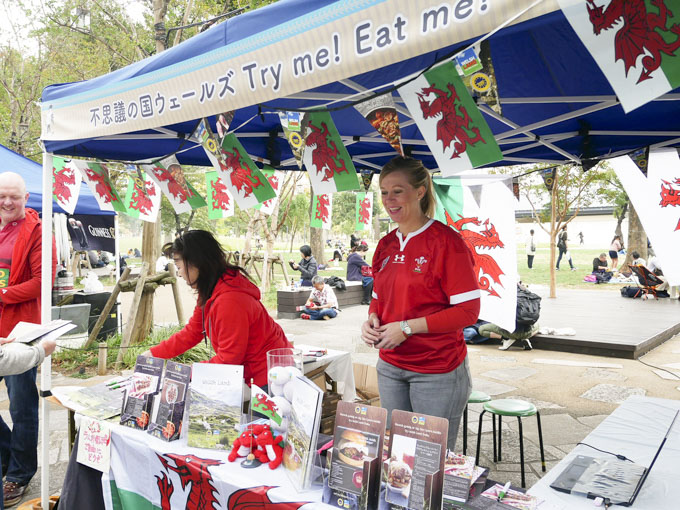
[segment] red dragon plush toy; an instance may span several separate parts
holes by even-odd
[[[281,464],[283,455],[283,447],[284,441],[281,436],[274,436],[269,425],[262,426],[262,430],[257,432],[256,441],[258,448],[255,452],[256,458],[263,463],[268,463],[270,469],[275,469]]]
[[[255,431],[253,427],[248,427],[234,442],[230,453],[227,459],[231,462],[234,462],[237,457],[246,457],[251,453],[256,453],[252,451],[256,447],[255,438]]]

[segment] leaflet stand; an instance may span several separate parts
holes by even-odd
[[[329,504],[341,508],[355,508],[358,510],[370,510],[378,508],[378,504],[380,492],[380,478],[381,458],[364,459],[362,471],[358,477],[356,472],[353,480],[359,492],[358,494],[341,489],[329,488],[331,493]],[[337,452],[337,448],[330,448],[327,454],[329,472],[334,461],[338,462]]]

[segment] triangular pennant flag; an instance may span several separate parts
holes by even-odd
[[[251,409],[267,417],[273,421],[278,425],[281,425],[282,421],[282,417],[278,412],[279,410],[277,404],[273,401],[269,395],[252,382],[251,387],[251,398],[250,405]]]
[[[357,231],[372,230],[373,199],[373,192],[361,192],[356,194],[356,223],[355,230]]]
[[[299,168],[302,168],[303,161],[303,157],[305,150],[305,141],[306,127],[305,114],[301,112],[289,112],[285,111],[279,113],[280,121],[286,138],[290,146],[294,157]]]
[[[545,187],[550,191],[552,191],[553,185],[556,177],[557,167],[545,169],[540,171],[540,174],[543,179]]]
[[[666,0],[659,2],[629,2],[613,1],[609,3],[578,0],[557,0],[562,12],[609,82],[624,110],[627,113],[680,86],[680,53],[678,49],[678,26],[680,3],[676,0]]]
[[[391,146],[398,154],[403,155],[398,115],[396,109],[391,93],[381,95],[355,105],[355,109],[361,113]]]
[[[472,76],[475,72],[483,70],[483,66],[474,48],[468,48],[457,55],[456,55],[455,59],[464,76]]]
[[[461,71],[464,75],[462,79],[471,95],[478,97],[478,102],[482,102],[494,110],[497,114],[502,114],[494,68],[491,62],[491,54],[488,40],[483,40],[479,47],[469,48],[456,57],[456,62]]]
[[[226,186],[221,180],[216,171],[212,171],[205,174],[206,180],[206,185],[208,201],[208,217],[211,219],[219,219],[234,216],[234,201]]]
[[[219,148],[219,144],[211,129],[210,129],[208,121],[203,118],[197,127],[195,134],[201,144],[208,154],[216,158],[222,157],[222,154]]]
[[[233,121],[235,114],[233,110],[222,113],[217,116],[217,120],[216,124],[218,139],[221,142],[227,134],[230,126]]]
[[[177,214],[184,213],[208,205],[205,201],[185,178],[181,166],[174,155],[150,165],[142,165],[148,176],[159,186],[163,193],[170,202]]]
[[[334,192],[360,189],[356,169],[328,112],[311,112],[306,115],[308,129],[305,141],[306,147],[303,159],[312,184],[314,194],[325,194]]]
[[[517,260],[514,210],[517,204],[505,183],[498,181],[483,184],[479,205],[473,197],[470,185],[477,185],[479,181],[458,178],[434,179],[434,189],[437,200],[435,218],[458,232],[467,246],[474,260],[474,271],[477,276],[481,293],[481,305],[480,318],[498,325],[510,331],[514,331],[516,314],[516,284]]]
[[[649,147],[639,149],[629,155],[633,161],[644,175],[647,176],[648,165],[649,157]]]
[[[520,195],[519,178],[517,177],[513,177],[511,183],[512,181],[512,190],[513,194],[518,202],[520,199]]]
[[[127,168],[130,173],[127,191],[125,199],[126,208],[126,212],[129,216],[149,222],[155,222],[157,218],[160,209],[161,195],[160,189],[155,182],[151,179],[135,165],[128,165]]]
[[[330,230],[332,225],[332,194],[314,195],[314,204],[310,221],[310,226],[316,228],[321,228],[325,230]]]
[[[53,174],[53,199],[69,214],[73,214],[78,200],[80,190],[81,178],[80,173],[75,166],[68,163],[62,158],[52,156]]]
[[[479,207],[481,200],[482,190],[482,186],[481,184],[479,185],[475,185],[469,186],[469,188],[474,199],[478,207]]]
[[[369,190],[371,185],[373,176],[376,172],[373,170],[368,169],[365,169],[361,170],[361,175],[362,181],[364,188],[365,192]]]
[[[266,178],[277,196],[274,198],[267,200],[261,204],[259,204],[254,208],[261,210],[264,214],[271,215],[278,200],[278,197],[280,193],[280,186],[282,185],[283,177],[281,172],[276,172],[273,167],[266,165],[262,171],[263,174]]]
[[[72,160],[72,165],[75,165],[80,171],[84,179],[93,193],[101,209],[107,211],[126,212],[124,203],[117,191],[116,191],[110,178],[108,169],[104,164],[94,163],[88,163],[84,161],[76,160]]]
[[[449,62],[425,73],[398,90],[437,162],[442,174],[446,177],[502,159],[502,154],[490,129],[459,76],[453,63]]]

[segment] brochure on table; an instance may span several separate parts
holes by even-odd
[[[451,451],[447,450],[445,460],[445,466],[443,486],[442,505],[443,510],[456,507],[451,505],[455,502],[463,502],[467,501],[469,494],[470,486],[473,481],[475,470],[475,457],[455,453]]]
[[[188,445],[194,447],[222,450],[228,450],[239,435],[238,427],[241,423],[243,395],[243,366],[208,363],[197,363],[193,365],[190,387]]]
[[[377,507],[380,491],[382,455],[387,415],[387,411],[383,408],[342,401],[337,406],[334,436],[334,447],[329,454],[331,459],[329,471],[328,484],[332,493],[328,504],[342,508],[353,508],[364,510]]]
[[[159,391],[164,364],[164,359],[149,357],[139,355],[137,359],[134,371],[130,379],[125,382],[125,389],[120,424],[145,431],[150,423],[150,415],[153,404],[154,397]]]
[[[283,464],[290,478],[297,490],[308,490],[312,484],[315,461],[315,455],[321,417],[323,398],[323,391],[315,384],[304,376],[297,376],[292,381],[292,394],[290,415],[286,435],[286,444],[283,454]]]
[[[171,441],[178,439],[181,433],[191,375],[191,367],[184,364],[168,361],[163,379],[159,398],[155,399],[155,403],[151,422],[149,426],[148,433],[160,439]]]
[[[406,508],[417,510],[437,510],[441,507],[443,479],[448,431],[448,419],[397,410],[392,411],[390,441],[387,470],[387,484],[385,494],[388,509]]]
[[[536,510],[543,501],[533,496],[511,489],[504,491],[504,486],[500,484],[496,484],[486,490],[478,497],[473,498],[464,504],[464,508],[475,510],[510,510],[514,509],[523,510]]]

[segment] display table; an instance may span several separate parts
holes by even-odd
[[[584,439],[583,442],[604,450],[625,456],[640,465],[647,467],[653,458],[666,432],[675,413],[680,407],[680,401],[637,396],[632,396],[622,404]],[[678,482],[680,478],[680,423],[676,422],[665,445],[647,479],[632,508],[643,510],[656,510],[678,508]],[[576,455],[595,457],[614,458],[580,444],[575,448],[527,492],[551,503],[553,508],[573,510],[594,508],[592,500],[556,491],[549,486],[567,466]]]
[[[346,401],[353,401],[356,397],[354,375],[351,356],[350,352],[328,349],[326,355],[317,358],[313,361],[304,363],[304,372],[308,373],[324,365],[328,365],[324,372],[338,383],[338,392],[343,395],[342,399]],[[295,348],[306,352],[323,349],[323,347],[307,345],[308,344],[295,344]]]

